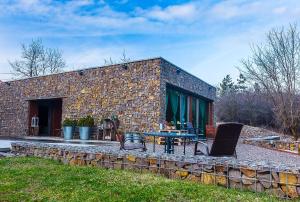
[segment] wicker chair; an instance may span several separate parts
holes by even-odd
[[[223,124],[220,124],[217,129],[216,135],[211,148],[209,152],[209,148],[207,144],[201,141],[197,141],[195,145],[195,147],[194,154],[197,155],[202,154],[210,156],[232,156],[237,157],[236,152],[236,147],[243,125],[244,124],[236,123],[227,123]],[[205,150],[204,152],[198,149],[198,144],[201,144],[205,146]]]

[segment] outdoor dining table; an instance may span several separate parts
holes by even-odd
[[[144,135],[147,136],[152,136],[153,138],[153,152],[155,152],[155,138],[158,137],[165,137],[166,139],[165,143],[166,145],[165,149],[165,153],[169,153],[169,155],[172,151],[172,146],[174,137],[175,138],[182,138],[183,140],[184,149],[183,153],[185,154],[186,146],[186,139],[192,139],[197,137],[197,135],[195,134],[182,133],[178,133],[160,132],[145,132]]]

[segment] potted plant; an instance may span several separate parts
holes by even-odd
[[[79,131],[80,139],[83,140],[88,140],[90,136],[91,127],[95,126],[94,125],[94,121],[93,117],[89,116],[85,116],[87,117],[83,117],[78,120]]]
[[[63,122],[63,128],[64,138],[65,140],[69,140],[73,138],[74,127],[76,126],[77,122],[77,121],[72,119],[66,118]]]
[[[116,132],[116,137],[117,141],[121,142],[120,143],[124,142],[124,131],[122,129],[118,129]]]
[[[117,130],[118,129],[120,125],[120,121],[117,115],[113,115],[112,114],[111,119],[114,123],[115,129]]]

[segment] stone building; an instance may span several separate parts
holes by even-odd
[[[57,136],[63,120],[67,118],[79,118],[90,114],[97,120],[117,115],[124,130],[131,130],[137,128],[141,131],[155,131],[159,129],[159,124],[168,121],[179,127],[180,123],[190,122],[195,127],[200,128],[204,134],[206,125],[213,125],[213,104],[216,94],[216,89],[212,86],[162,58],[149,59],[120,64],[92,68],[12,81],[6,82],[0,82],[0,136],[19,136],[28,135],[33,115],[39,117],[40,135]]]

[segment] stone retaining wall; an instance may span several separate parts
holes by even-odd
[[[142,152],[137,152],[115,151],[109,150],[109,147],[92,146],[78,147],[67,145],[67,146],[42,143],[28,143],[20,142],[12,144],[12,152],[16,154],[27,156],[34,156],[53,159],[70,165],[91,166],[112,169],[127,169],[142,173],[147,173],[149,172],[162,175],[168,178],[175,179],[188,180],[205,184],[214,184],[229,188],[233,188],[249,190],[256,192],[261,192],[265,191],[279,197],[296,198],[300,196],[300,168],[290,168],[262,163],[255,163],[245,161],[241,162],[231,158],[217,158],[201,156],[194,158],[163,154],[157,154]]]
[[[290,150],[290,151],[298,153],[300,156],[300,142],[294,141],[284,141],[276,140],[272,141],[268,140],[256,140],[246,139],[242,141],[244,144],[248,144],[265,148],[269,149],[282,150]]]

